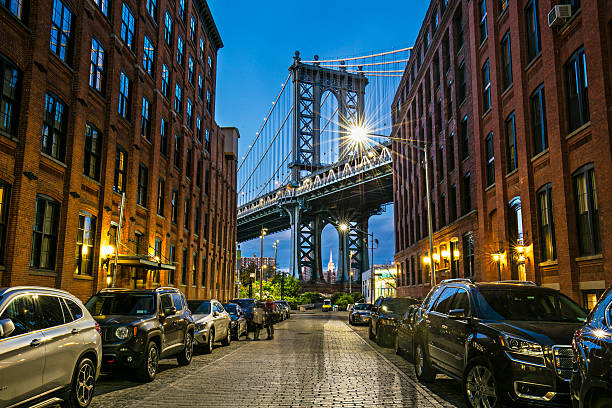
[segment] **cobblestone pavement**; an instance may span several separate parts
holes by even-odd
[[[130,407],[134,405],[156,407],[182,407],[186,406],[209,407],[459,407],[461,398],[459,387],[450,380],[440,380],[428,387],[419,384],[414,377],[411,365],[388,349],[383,349],[366,339],[367,331],[361,328],[352,328],[346,324],[346,312],[332,313],[294,313],[291,319],[276,325],[275,339],[271,341],[234,341],[229,347],[217,347],[211,355],[196,354],[190,366],[179,368],[174,360],[161,360],[160,372],[154,382],[146,384],[131,381],[129,373],[101,376],[91,407]]]

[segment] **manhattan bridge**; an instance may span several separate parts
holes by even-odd
[[[347,282],[351,270],[353,281],[361,282],[361,273],[369,268],[368,247],[374,244],[368,230],[369,217],[381,213],[386,205],[393,201],[392,142],[387,138],[391,133],[391,104],[410,54],[411,47],[368,55],[339,58],[303,60],[296,50],[289,73],[262,124],[239,163],[238,174],[238,224],[237,239],[239,243],[287,229],[291,230],[290,273],[302,279],[304,270],[309,269],[311,280],[322,280],[321,235],[326,225],[331,225],[338,231],[339,255],[337,282]]]

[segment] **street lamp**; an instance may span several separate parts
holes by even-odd
[[[107,286],[110,286],[112,282],[112,275],[110,271],[110,262],[115,252],[115,247],[111,245],[103,245],[100,251],[100,256],[103,260],[102,264],[107,268],[107,275],[106,280]]]
[[[350,250],[349,255],[349,294],[353,293],[352,292],[352,282],[353,278],[352,265],[352,258],[354,254],[354,250]]]
[[[367,233],[359,228],[353,227],[356,232],[366,235],[370,239],[372,243],[371,247],[368,245],[366,249],[371,249],[371,268],[370,266],[371,275],[370,279],[371,283],[371,294],[372,302],[374,301],[375,293],[375,283],[374,260],[374,249],[377,249],[379,243],[378,239],[375,239],[373,233]],[[349,231],[350,227],[347,223],[341,223],[337,225],[341,232],[345,233]],[[351,285],[352,275],[349,275],[349,290],[351,290]],[[352,250],[349,256],[352,257]]]
[[[363,145],[372,136],[383,137],[401,144],[404,144],[410,147],[418,149],[424,153],[424,164],[425,175],[427,210],[427,217],[429,241],[429,253],[433,255],[433,227],[432,208],[429,176],[429,146],[427,142],[423,140],[406,139],[392,138],[388,136],[380,134],[375,134],[370,132],[365,127],[358,125],[348,128],[348,138],[352,141],[354,145]],[[431,262],[431,286],[434,287],[436,283],[435,272],[435,263]]]
[[[267,229],[266,228],[262,228],[261,232],[261,236],[260,257],[260,288],[259,295],[260,301],[262,300],[263,290],[263,272],[264,268],[263,261],[263,243],[264,237],[267,233]]]

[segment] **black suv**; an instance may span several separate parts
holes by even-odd
[[[603,408],[612,406],[612,290],[608,289],[602,296],[588,317],[585,326],[575,333],[573,341],[574,368],[570,386],[573,406],[576,408],[580,407]]]
[[[158,288],[156,289],[128,290],[124,289],[104,289],[88,300],[86,307],[102,329],[103,353],[103,368],[126,367],[134,369],[138,377],[143,381],[148,382],[153,380],[157,372],[159,358],[176,357],[179,365],[188,365],[191,361],[193,349],[194,322],[183,294],[176,288]]]
[[[529,282],[502,282],[476,283],[462,279],[445,280],[429,293],[417,315],[415,343],[415,372],[419,381],[425,382],[434,380],[436,373],[440,372],[462,381],[464,395],[469,406],[476,407],[498,407],[503,403],[513,406],[526,402],[547,405],[567,404],[569,400],[569,381],[572,371],[572,351],[570,346],[573,333],[585,322],[586,312],[570,299],[556,290],[537,286]]]
[[[375,302],[371,310],[369,326],[369,338],[376,341],[380,346],[388,346],[395,337],[398,323],[404,313],[405,313],[409,306],[421,303],[420,299],[408,297],[402,297],[394,298],[381,296]]]

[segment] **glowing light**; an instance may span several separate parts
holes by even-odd
[[[369,133],[367,129],[365,127],[361,126],[355,126],[349,129],[349,138],[356,144],[362,145],[366,143],[367,140],[368,142],[369,137]]]
[[[424,256],[423,259],[423,263],[426,264],[430,264],[431,262],[431,260],[429,256]]]
[[[607,332],[603,330],[599,329],[593,331],[593,335],[597,337],[598,338],[604,338],[608,336]]]
[[[500,261],[501,257],[501,254],[497,253],[493,253],[495,254],[492,254],[492,257],[495,262],[496,262]]]
[[[449,258],[450,254],[449,251],[445,250],[444,249],[441,253],[441,256],[444,258]]]
[[[109,285],[112,283],[112,278],[109,274],[106,279],[106,284]]]
[[[158,263],[160,262],[160,258],[159,256],[155,256],[153,259],[154,261]]]
[[[375,157],[374,156],[374,153],[371,151],[368,152],[368,157],[371,158]]]
[[[114,254],[115,250],[115,247],[111,245],[106,245],[102,246],[100,253],[101,258],[105,258],[110,256]]]
[[[349,228],[349,227],[346,223],[342,223],[339,226],[339,228],[342,232],[346,232]]]
[[[458,250],[454,250],[453,253],[453,257],[455,258],[459,258],[460,256],[460,251]]]
[[[435,262],[439,262],[440,260],[440,255],[438,253],[434,253],[433,258]]]

